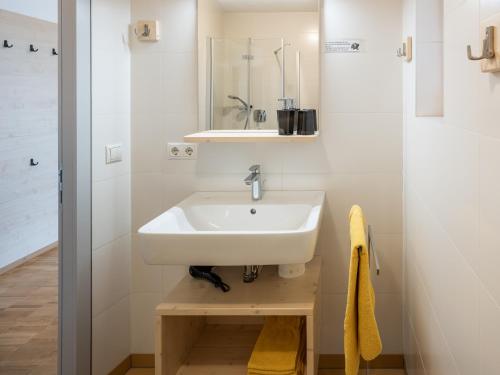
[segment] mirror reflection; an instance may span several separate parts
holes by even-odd
[[[305,121],[317,131],[315,111],[297,111],[301,109],[317,110],[319,100],[319,18],[317,1],[306,0],[296,1],[291,5],[276,1],[242,0],[198,0],[198,39],[200,130],[251,131],[261,130],[286,131],[297,134],[297,120]],[[284,129],[285,121],[290,124],[290,129]]]

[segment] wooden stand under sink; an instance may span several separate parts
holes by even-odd
[[[156,309],[156,336],[155,361],[156,375],[206,375],[210,374],[225,375],[247,375],[247,363],[259,334],[265,316],[275,315],[289,315],[306,317],[307,354],[306,359],[306,375],[313,375],[317,373],[319,354],[320,279],[321,257],[315,257],[306,267],[306,271],[303,276],[293,279],[279,278],[277,266],[266,266],[256,281],[246,285],[242,280],[242,267],[228,267],[215,270],[231,287],[231,291],[225,294],[207,282],[195,280],[188,276],[181,281],[168,296]]]

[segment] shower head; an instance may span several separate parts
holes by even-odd
[[[237,96],[233,95],[228,95],[229,100],[230,99],[239,101],[245,108],[245,110],[248,110],[249,106],[244,100]]]
[[[289,43],[285,43],[283,46],[283,47],[279,47],[279,48],[273,51],[276,56],[278,53],[279,52],[283,49],[282,48],[287,46],[291,46],[291,44]]]

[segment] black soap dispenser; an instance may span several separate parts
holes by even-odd
[[[293,135],[297,129],[298,119],[298,111],[294,107],[294,100],[291,98],[283,98],[279,101],[283,101],[283,109],[277,111],[278,121],[278,125],[279,135]]]

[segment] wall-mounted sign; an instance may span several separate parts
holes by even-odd
[[[362,48],[362,44],[361,40],[347,40],[344,39],[340,40],[326,41],[325,44],[325,53],[356,53],[360,52]]]

